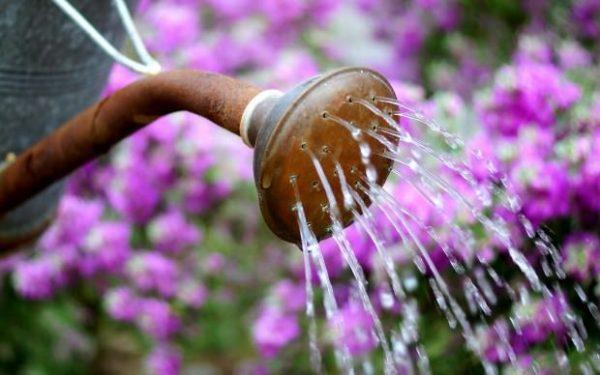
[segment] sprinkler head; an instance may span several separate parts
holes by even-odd
[[[382,97],[396,99],[389,83],[378,73],[362,68],[345,68],[312,78],[286,93],[267,91],[222,75],[184,70],[165,72],[136,81],[89,107],[65,123],[58,129],[28,148],[2,169],[0,176],[0,218],[81,166],[106,152],[115,144],[163,115],[185,110],[207,118],[222,127],[241,136],[248,145],[255,146],[254,172],[261,210],[266,223],[275,234],[288,242],[301,243],[296,209],[300,201],[309,225],[317,238],[322,239],[332,234],[331,228],[350,225],[354,217],[354,211],[361,213],[360,206],[344,207],[339,169],[352,189],[369,205],[369,199],[362,193],[368,176],[377,176],[369,181],[382,186],[389,173],[392,161],[381,156],[385,151],[382,139],[388,146],[395,141],[389,133],[396,124],[386,122],[382,113],[397,111],[395,105],[375,99]],[[21,242],[23,235],[0,238],[0,251]],[[368,171],[365,167],[364,149],[370,151]],[[331,184],[331,203],[324,188]],[[333,213],[337,219],[335,223],[330,219]],[[325,177],[322,182],[317,170]]]
[[[364,68],[345,68],[314,77],[300,84],[285,94],[278,94],[268,90],[251,102],[246,109],[242,120],[241,133],[246,143],[255,147],[254,160],[254,173],[261,211],[268,226],[279,237],[289,242],[300,243],[300,234],[296,209],[298,195],[303,206],[307,220],[316,237],[320,240],[330,236],[332,224],[329,204],[323,184],[315,168],[311,155],[319,160],[335,196],[341,224],[346,228],[354,219],[352,211],[344,206],[342,187],[336,168],[336,162],[341,165],[347,183],[369,204],[369,199],[356,185],[366,186],[366,168],[359,147],[361,142],[369,145],[371,151],[370,162],[376,172],[376,184],[383,185],[391,171],[392,161],[381,156],[386,147],[368,133],[375,133],[393,143],[394,139],[382,130],[392,128],[387,122],[356,99],[363,99],[368,101],[384,112],[397,111],[393,104],[377,102],[376,97],[396,98],[394,92],[388,81],[378,73]],[[342,119],[361,130],[359,136],[332,119]],[[360,213],[360,207],[356,205],[355,209]]]

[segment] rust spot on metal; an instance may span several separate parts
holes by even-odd
[[[133,121],[138,124],[140,125],[144,125],[148,124],[156,120],[161,116],[151,115],[134,115],[133,117]]]

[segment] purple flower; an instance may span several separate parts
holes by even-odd
[[[223,73],[226,70],[219,58],[214,54],[211,48],[203,44],[198,43],[182,51],[183,56],[186,62],[186,66],[196,69],[204,71]]]
[[[308,3],[309,10],[311,21],[315,22],[318,25],[322,25],[326,23],[343,2],[339,0],[317,0]]]
[[[139,76],[133,72],[129,69],[119,64],[115,64],[112,68],[109,78],[108,83],[104,90],[103,95],[106,96],[113,94],[114,92],[135,81]]]
[[[576,2],[573,8],[573,15],[574,23],[578,28],[579,32],[584,36],[590,38],[596,38],[600,36],[600,1],[596,0],[583,0]]]
[[[167,344],[160,344],[152,350],[146,361],[146,366],[150,375],[177,375],[181,372],[182,358],[181,353],[174,346]]]
[[[207,296],[207,291],[205,287],[197,281],[192,279],[188,279],[181,283],[178,287],[176,295],[178,301],[182,302],[186,305],[193,308],[199,308],[203,305],[206,300]]]
[[[554,151],[553,147],[556,142],[556,137],[553,131],[549,129],[541,129],[533,127],[525,127],[520,129],[515,152],[515,158],[522,159],[526,159],[540,157],[538,158],[547,159],[552,155]],[[514,140],[512,140],[514,148]]]
[[[284,56],[274,68],[273,76],[273,81],[276,87],[289,87],[295,85],[297,82],[302,81],[317,74],[318,72],[318,66],[314,59],[309,54],[300,52]]]
[[[81,249],[82,254],[79,267],[80,271],[83,275],[93,275],[99,272],[105,271],[115,273],[121,271],[123,266],[128,259],[131,251],[129,244],[131,231],[129,225],[122,222],[102,222],[90,231],[85,240]]]
[[[249,14],[255,10],[256,4],[251,0],[231,0],[227,1],[215,0],[206,0],[207,5],[211,7],[219,17],[223,18],[229,21],[234,21],[249,15]]]
[[[153,337],[158,340],[165,340],[171,337],[181,329],[181,322],[179,318],[172,310],[168,302],[162,300],[151,298],[140,300],[140,312],[137,317],[136,321],[142,330]]]
[[[231,192],[232,188],[229,182],[220,180],[212,184],[197,180],[187,180],[182,183],[181,189],[183,194],[183,206],[187,213],[196,215],[204,213],[215,204]]]
[[[356,302],[351,301],[339,310],[328,326],[332,332],[336,346],[347,348],[351,355],[358,356],[368,353],[377,346],[378,342],[374,332],[374,323],[372,318],[366,310]]]
[[[114,320],[130,322],[134,321],[140,312],[140,303],[139,299],[130,288],[123,286],[109,290],[104,296],[104,299],[107,312]]]
[[[211,168],[215,167],[216,161],[215,156],[209,154],[204,150],[199,149],[193,151],[188,155],[186,154],[184,159],[182,162],[183,168],[185,169],[186,175],[193,179],[204,179],[209,172],[210,174]]]
[[[153,172],[146,163],[140,160],[131,166],[119,172],[111,182],[107,192],[108,200],[115,210],[132,222],[138,224],[146,223],[152,216],[160,201],[161,195],[155,180],[157,176]]]
[[[543,328],[547,334],[546,338],[553,333],[556,339],[560,340],[564,338],[567,329],[564,316],[569,313],[570,307],[565,295],[561,292],[555,292],[543,299],[538,303],[533,320]],[[600,250],[598,246],[595,250]]]
[[[285,314],[277,309],[273,308],[263,308],[260,313],[252,328],[252,333],[255,344],[257,345],[261,355],[267,358],[272,358],[286,345],[298,337],[300,333],[300,329],[296,315]]]
[[[589,66],[592,62],[592,57],[588,51],[581,45],[574,41],[567,41],[561,44],[557,52],[558,54],[559,64],[562,68],[567,70],[572,69],[583,68]]]
[[[66,194],[80,197],[87,196],[92,196],[101,194],[102,191],[96,182],[97,176],[102,175],[102,168],[97,160],[94,160],[81,167],[68,179],[67,183]]]
[[[354,224],[344,229],[344,236],[349,244],[359,263],[364,268],[372,268],[373,264],[373,257],[375,253],[375,248],[369,236],[363,231],[362,227],[357,224]],[[341,252],[338,246],[339,251]]]
[[[330,277],[334,277],[340,274],[346,266],[342,255],[334,239],[332,238],[328,238],[320,243],[321,252],[324,259],[325,265]],[[314,270],[313,277],[317,280],[316,270]]]
[[[187,222],[185,217],[181,211],[172,209],[167,212],[156,217],[148,226],[148,234],[150,239],[154,244],[157,250],[167,253],[178,253],[185,249],[200,243],[202,237],[201,233],[197,227]]]
[[[85,237],[91,228],[98,223],[103,213],[104,207],[99,201],[86,201],[71,195],[67,195],[62,200],[59,207],[55,224],[45,232],[40,242],[41,247],[45,250],[52,250],[63,245],[77,246]]]
[[[498,362],[509,363],[511,352],[519,356],[528,355],[537,344],[545,342],[550,339],[556,340],[556,343],[560,343],[564,340],[566,329],[563,316],[567,313],[568,307],[565,297],[561,292],[556,292],[543,299],[517,304],[512,314],[513,327],[504,319],[499,319],[488,329],[483,331],[483,351],[486,359],[492,362]],[[514,328],[515,324],[519,328]]]
[[[600,131],[596,131],[593,135],[592,141],[578,176],[576,182],[576,195],[579,203],[584,211],[600,212]]]
[[[395,37],[394,44],[397,55],[402,58],[410,57],[416,55],[420,50],[426,38],[426,30],[422,26],[423,21],[419,13],[415,11],[409,11],[402,15],[402,20],[398,23],[399,27],[394,36]]]
[[[545,41],[543,37],[536,35],[524,35],[519,38],[519,43],[514,61],[518,63],[551,63],[552,59],[552,47]]]
[[[512,184],[516,194],[523,200],[523,213],[536,225],[546,220],[555,218],[566,215],[569,211],[571,207],[571,200],[569,194],[570,190],[570,186],[567,169],[563,163],[552,161],[546,162],[538,158],[518,160],[511,173]]]
[[[19,263],[14,270],[13,281],[15,288],[19,294],[28,299],[37,300],[46,299],[52,296],[56,289],[56,284],[55,280],[59,271],[52,257],[47,256]]]
[[[223,270],[226,265],[226,259],[223,254],[214,252],[207,255],[202,263],[203,271],[207,274],[219,274]]]
[[[295,21],[303,15],[306,5],[304,2],[293,0],[264,0],[260,2],[262,10],[271,24],[283,26]]]
[[[290,280],[286,279],[278,282],[274,287],[273,293],[276,300],[283,311],[290,312],[299,312],[304,308],[306,301],[306,294],[304,285],[300,284],[295,284]]]
[[[465,163],[468,167],[470,171],[480,183],[487,181],[496,179],[500,171],[500,162],[497,157],[496,152],[496,148],[494,142],[485,132],[481,132],[466,143],[467,159]]]
[[[160,254],[151,252],[146,252],[134,256],[127,264],[127,271],[129,276],[135,285],[142,291],[156,291],[166,297],[172,296],[176,293],[179,272],[177,264],[172,260]]]
[[[197,40],[200,35],[200,21],[198,15],[199,11],[191,5],[177,4],[170,2],[161,2],[152,6],[145,18],[152,28],[154,35],[149,41],[149,45],[152,50],[163,53],[167,53],[171,52],[175,49],[189,44]]]
[[[492,324],[488,329],[484,330],[480,333],[482,344],[481,343],[483,356],[489,361],[496,363],[501,362],[507,362],[509,358],[509,348],[505,347],[502,343],[507,341],[510,336],[510,329],[508,323],[503,319],[499,319]]]
[[[539,63],[528,62],[502,68],[496,76],[494,89],[490,97],[480,103],[480,114],[483,122],[491,132],[509,136],[517,135],[520,128],[529,125],[533,125],[545,128],[550,128],[556,124],[557,114],[568,109],[582,96],[580,88],[566,79],[560,71],[552,65]]]
[[[565,259],[564,268],[566,272],[580,282],[588,282],[600,272],[600,241],[597,236],[591,233],[573,233],[567,237],[563,246],[562,251],[563,258]]]
[[[414,4],[427,14],[432,14],[434,18],[436,25],[446,31],[450,31],[456,27],[460,19],[460,13],[456,1],[450,0],[417,0]]]

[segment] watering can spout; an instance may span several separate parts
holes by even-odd
[[[341,116],[347,118],[359,132],[373,131],[375,117],[371,111],[352,102],[352,94],[358,99],[394,95],[390,85],[381,75],[363,68],[344,68],[312,79],[300,84],[285,94],[272,90],[264,91],[257,87],[223,75],[186,70],[171,71],[144,78],[120,90],[91,106],[67,122],[57,130],[7,163],[0,173],[0,218],[46,188],[88,162],[102,155],[118,142],[162,116],[179,111],[188,111],[199,115],[240,136],[248,146],[255,146],[254,173],[263,217],[274,233],[284,240],[297,243],[300,237],[294,214],[290,210],[297,202],[289,179],[293,177],[304,199],[308,218],[315,226],[315,235],[320,239],[328,235],[326,228],[332,225],[323,214],[322,207],[329,197],[325,197],[322,190],[311,188],[317,176],[311,157],[318,153],[327,176],[332,177],[339,171],[348,175],[348,183],[357,184],[367,174],[354,132],[330,122],[330,118]],[[383,158],[370,160],[377,173],[377,183],[383,185],[389,173],[390,160]],[[348,225],[351,221],[350,211],[342,209],[341,225]],[[383,147],[372,139],[361,141],[361,147],[367,144],[374,150]],[[336,196],[340,197],[340,185],[332,181]]]
[[[103,154],[121,140],[164,115],[183,110],[198,114],[218,124],[229,131],[239,134],[240,121],[247,104],[262,90],[253,86],[222,75],[185,70],[179,70],[159,74],[141,79],[89,107],[48,136],[23,152],[15,159],[6,163],[0,175],[0,215],[6,214],[53,183],[65,177],[79,167]]]

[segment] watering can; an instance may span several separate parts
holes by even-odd
[[[160,67],[145,50],[130,18],[122,16],[127,12],[123,0],[105,1],[79,0],[74,5],[65,0],[14,0],[5,4],[0,22],[0,33],[8,36],[0,41],[0,51],[9,51],[0,57],[0,90],[3,94],[0,134],[0,155],[7,155],[0,167],[0,252],[34,240],[49,224],[61,193],[61,180],[86,163],[102,155],[118,142],[162,116],[179,111],[187,111],[203,117],[239,136],[249,146],[254,148],[254,174],[260,208],[266,223],[275,235],[286,241],[300,244],[303,235],[298,220],[301,215],[317,241],[330,236],[333,232],[351,224],[357,208],[339,204],[352,187],[383,185],[390,172],[392,160],[381,156],[386,144],[392,144],[394,122],[389,115],[395,111],[395,95],[389,82],[378,73],[366,68],[354,67],[341,68],[309,79],[285,93],[274,90],[264,90],[249,83],[219,74],[186,70],[160,72]],[[133,69],[146,69],[147,76],[94,103],[104,84],[112,62],[104,52]],[[124,56],[109,44],[120,41],[118,21],[111,4],[116,5],[121,19],[141,60],[148,65],[142,66]],[[98,32],[89,32],[92,26],[73,16],[74,12],[88,13]],[[63,17],[53,4],[58,4],[88,35]],[[369,198],[365,192],[359,192],[365,203],[369,205]],[[365,149],[376,155],[373,159],[365,155]],[[86,36],[91,37],[102,49],[98,49]]]
[[[95,43],[50,0],[2,0],[0,4],[0,168],[6,159],[18,154],[53,131],[61,124],[97,100],[106,82],[113,61]],[[58,181],[5,215],[0,216],[0,249],[12,247],[35,238],[51,221],[63,188],[63,183]],[[120,46],[125,32],[112,1],[104,0],[71,0],[71,4],[81,12],[109,42]],[[127,5],[132,9],[138,0],[127,0]]]

